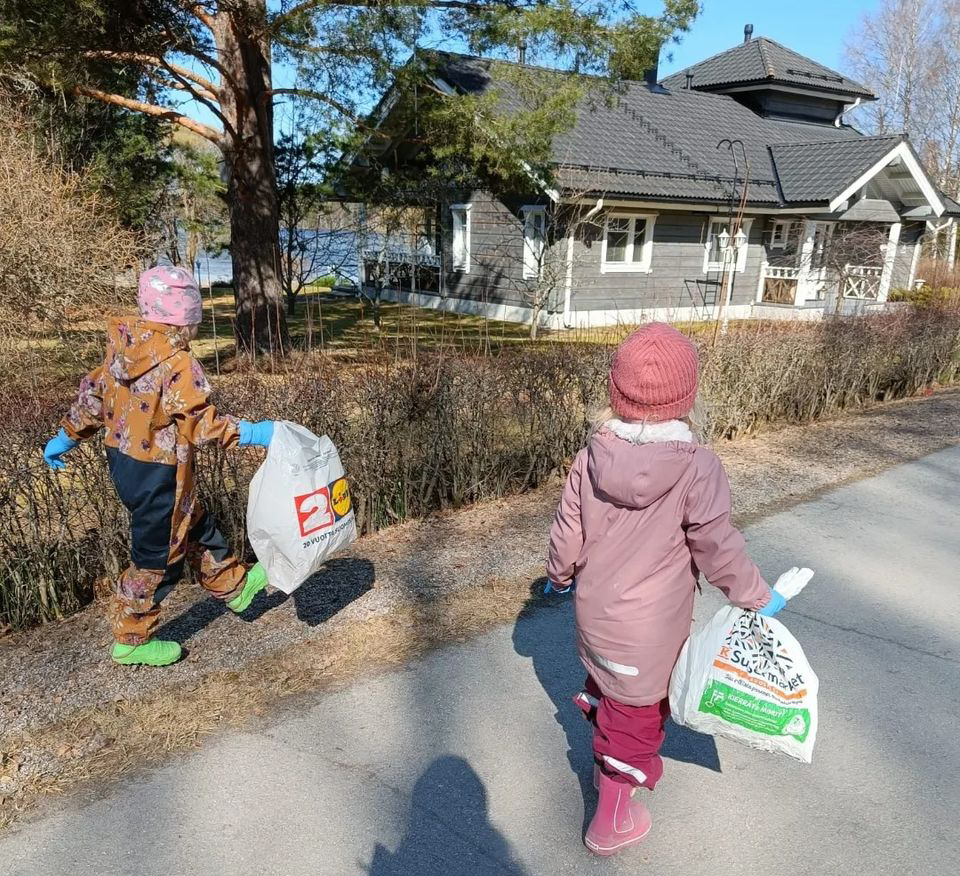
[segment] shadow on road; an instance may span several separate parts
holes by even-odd
[[[531,658],[535,675],[554,705],[555,718],[565,732],[567,743],[567,756],[570,766],[580,783],[586,811],[591,811],[597,796],[593,786],[592,728],[572,701],[572,697],[581,689],[585,676],[585,670],[577,655],[571,597],[554,596],[554,605],[545,606],[541,595],[547,579],[540,579],[531,584],[531,595],[514,626],[513,643],[515,651],[522,656]],[[714,737],[690,730],[669,720],[666,727],[666,739],[661,751],[663,757],[675,761],[697,765],[716,772],[722,772]],[[563,632],[559,635],[543,636],[543,624],[535,623],[532,613],[537,606],[544,611],[563,612]]]
[[[391,852],[378,842],[367,872],[371,876],[511,876],[525,876],[527,870],[514,858],[509,842],[488,820],[486,788],[467,761],[460,757],[445,756],[435,760],[418,779],[414,788],[406,832],[396,850]]]
[[[291,595],[276,591],[268,595],[264,592],[257,595],[250,607],[239,618],[245,622],[254,622],[270,611],[291,599],[294,603],[297,618],[307,625],[313,627],[324,623],[372,588],[375,580],[375,567],[370,561],[362,558],[345,557],[330,561]],[[207,597],[195,603],[186,611],[164,624],[157,632],[158,637],[185,643],[228,610],[222,601]],[[180,586],[187,586],[183,581]]]

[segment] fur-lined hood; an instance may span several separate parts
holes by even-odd
[[[623,507],[645,508],[658,500],[673,488],[691,465],[693,452],[697,446],[690,428],[683,422],[674,420],[661,423],[629,423],[616,419],[608,419],[594,435],[588,447],[587,472],[596,494],[606,500]]]

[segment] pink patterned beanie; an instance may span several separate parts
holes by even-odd
[[[692,410],[697,393],[699,361],[698,352],[690,340],[674,328],[664,323],[650,323],[632,334],[622,343],[615,354],[609,376],[609,393],[611,406],[618,417],[626,420],[656,422],[682,418]]]
[[[188,326],[200,323],[202,319],[202,300],[198,286],[192,274],[182,268],[159,266],[144,271],[139,278],[138,303],[141,316],[148,321],[177,326]]]

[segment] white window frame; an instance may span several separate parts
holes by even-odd
[[[521,214],[523,222],[523,279],[528,280],[533,279],[538,280],[542,278],[543,264],[543,259],[546,249],[546,208],[542,205],[529,205],[521,207]],[[541,225],[540,230],[539,253],[536,247],[536,239],[533,233],[534,229],[534,223],[539,217]]]
[[[704,244],[703,273],[706,274],[723,270],[726,265],[726,259],[714,262],[710,260],[710,250],[713,237],[712,228],[717,225],[722,229],[730,224],[728,217],[713,216],[707,220],[706,237]],[[749,239],[751,226],[754,220],[750,217],[742,220],[741,227],[748,242],[737,252],[736,272],[741,273],[745,271],[749,244]]]
[[[601,254],[601,273],[652,273],[652,264],[654,230],[657,214],[649,213],[637,213],[613,212],[607,214],[604,221]],[[607,257],[608,233],[610,219],[626,219],[630,222],[629,227],[626,254],[626,260],[622,262],[608,262]],[[646,224],[644,240],[642,247],[642,258],[638,261],[633,261],[637,220],[644,220]]]
[[[774,220],[772,228],[770,242],[770,249],[784,249],[788,245],[794,224],[793,220],[787,219],[782,220]]]
[[[452,229],[451,258],[451,269],[465,274],[470,274],[471,264],[471,220],[472,204],[468,203],[450,205]],[[457,237],[458,233],[457,218],[458,212],[463,214],[462,226],[463,242],[463,259],[458,261],[456,257],[457,253]]]

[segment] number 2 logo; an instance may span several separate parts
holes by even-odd
[[[329,490],[326,486],[311,493],[295,497],[295,507],[301,534],[305,536],[329,527],[334,524],[335,518],[331,507]]]

